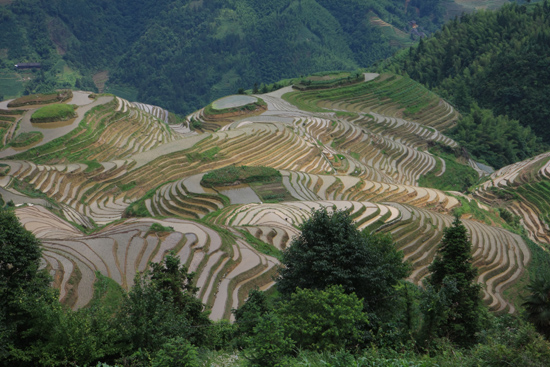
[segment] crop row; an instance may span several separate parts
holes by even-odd
[[[459,116],[450,105],[446,103],[417,83],[406,77],[382,75],[376,79],[372,81],[351,86],[321,91],[295,92],[285,95],[286,100],[300,107],[315,111],[320,108],[331,110],[343,110],[353,112],[376,112],[383,115],[397,117],[402,114],[423,124],[443,130],[453,125]]]
[[[282,171],[283,177],[283,183],[292,196],[299,200],[343,200],[381,202],[394,202],[405,203],[419,207],[426,207],[442,211],[448,211],[459,205],[459,201],[455,198],[446,194],[439,190],[405,185],[384,183],[362,179],[351,176],[332,176],[308,174],[302,172]]]
[[[53,276],[55,286],[60,289],[60,298],[74,309],[86,306],[92,298],[96,271],[113,279],[125,289],[129,289],[133,284],[135,273],[144,271],[150,261],[159,262],[168,251],[173,250],[190,271],[196,272],[196,285],[200,288],[199,295],[211,310],[211,319],[229,318],[231,308],[237,308],[244,300],[244,293],[253,286],[263,286],[270,283],[277,260],[266,255],[259,254],[245,242],[222,235],[202,224],[176,219],[168,219],[160,221],[148,219],[133,219],[107,227],[99,232],[86,236],[73,227],[41,207],[18,208],[16,214],[26,228],[42,240],[44,247],[44,264]],[[157,232],[150,229],[153,222],[173,228],[173,232]]]

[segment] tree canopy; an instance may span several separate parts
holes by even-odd
[[[546,277],[537,277],[533,279],[527,287],[529,294],[526,298],[524,304],[523,304],[526,310],[529,321],[533,323],[539,332],[540,332],[548,338],[550,335],[550,280]]]
[[[478,156],[492,162],[497,168],[510,162],[525,159],[524,155],[531,156],[547,148],[536,141],[535,136],[541,137],[544,143],[550,143],[550,130],[546,127],[550,114],[550,58],[550,5],[548,0],[529,6],[510,3],[495,11],[479,11],[465,15],[446,24],[428,40],[421,40],[418,46],[400,53],[388,63],[384,63],[380,67],[407,74],[413,79],[424,84],[443,97],[451,101],[461,112],[466,113],[472,108],[472,116],[460,124],[454,136],[470,147],[480,146],[475,152]],[[490,109],[495,117],[480,111],[474,102],[482,109]],[[492,156],[491,152],[504,154],[502,160]],[[468,135],[464,129],[474,130]],[[513,121],[518,120],[521,126]]]
[[[471,243],[468,238],[467,229],[457,216],[451,226],[444,229],[444,235],[432,264],[429,266],[430,274],[427,279],[427,306],[425,311],[427,319],[425,325],[428,334],[446,338],[463,345],[470,345],[475,342],[475,333],[480,329],[480,313],[481,309],[480,296],[481,286],[475,282],[478,270],[472,266]]]
[[[402,260],[402,254],[397,252],[390,238],[380,235],[369,235],[358,230],[348,212],[344,211],[329,212],[325,209],[312,212],[311,218],[303,223],[300,236],[295,238],[287,250],[283,253],[282,264],[277,281],[278,290],[288,297],[298,288],[322,290],[332,285],[341,285],[347,294],[354,293],[364,300],[365,308],[370,311],[382,310],[392,303],[391,299],[395,292],[393,286],[408,275],[409,268]]]

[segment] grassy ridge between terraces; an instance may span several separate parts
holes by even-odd
[[[22,133],[12,140],[9,145],[12,147],[16,148],[21,147],[25,147],[33,144],[43,139],[43,135],[41,132],[33,131],[34,132]]]
[[[31,122],[36,123],[43,123],[59,121],[64,121],[69,120],[76,117],[75,109],[76,105],[60,104],[55,104],[42,107],[32,114],[31,118]]]
[[[255,166],[257,167],[242,166],[238,167],[234,166],[228,166],[210,172],[203,176],[200,184],[207,187],[232,185],[238,183],[269,182],[282,181],[282,175],[276,169],[269,167]]]
[[[391,102],[397,104],[398,108],[403,109],[404,116],[408,117],[412,117],[432,107],[436,106],[439,102],[439,98],[433,93],[420,84],[407,77],[388,74],[382,74],[374,80],[364,83],[360,83],[337,88],[288,93],[282,96],[284,100],[304,110],[314,112],[321,112],[318,103],[322,101],[356,103],[363,103],[369,99],[373,105]]]

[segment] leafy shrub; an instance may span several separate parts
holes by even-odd
[[[277,310],[283,323],[286,332],[300,347],[322,351],[334,351],[360,343],[362,326],[368,324],[367,314],[363,312],[363,302],[354,293],[346,294],[342,285],[337,286],[331,286],[324,290],[297,289],[291,296],[290,300],[282,303]]]
[[[162,349],[157,352],[151,364],[152,367],[162,367],[166,366],[177,367],[198,367],[199,365],[197,348],[192,345],[189,341],[181,337],[177,337],[170,340],[163,345]]]
[[[254,335],[247,339],[247,344],[251,347],[245,350],[245,356],[248,360],[250,366],[258,367],[271,366],[287,366],[284,362],[286,356],[291,353],[294,346],[293,340],[285,336],[284,329],[280,319],[272,313],[268,313],[262,318],[254,329]]]

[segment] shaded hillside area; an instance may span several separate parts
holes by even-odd
[[[550,142],[550,132],[546,126],[550,113],[550,26],[550,4],[546,1],[532,6],[508,5],[495,12],[482,11],[464,16],[447,24],[431,38],[421,42],[417,47],[401,53],[381,68],[407,73],[410,77],[424,84],[452,102],[462,111],[476,110],[475,101],[482,108],[491,110],[495,116],[504,115],[513,120],[518,120],[521,125],[528,127],[546,143]],[[493,120],[493,126],[500,125],[509,127],[490,130],[500,130],[500,138],[511,137],[516,142],[508,148],[516,151],[514,159],[491,163],[500,166],[511,163],[515,160],[523,159],[537,152],[533,134],[528,131],[518,132],[518,128],[510,128],[514,123],[502,121],[498,125]],[[475,140],[462,140],[473,148],[480,142]]]
[[[415,19],[428,32],[436,30],[442,21],[439,0],[418,4],[410,2],[406,8],[402,0],[365,1],[347,0],[336,3],[325,0],[281,0],[263,1],[253,0],[211,1],[167,0],[110,1],[56,0],[19,0],[0,8],[0,30],[4,36],[0,41],[0,67],[8,89],[2,89],[7,98],[23,91],[34,93],[57,87],[95,88],[91,77],[101,71],[110,70],[105,91],[120,91],[123,87],[126,93],[143,102],[159,105],[180,113],[188,113],[223,95],[234,93],[240,88],[250,88],[256,83],[271,83],[281,79],[327,70],[352,70],[388,56],[411,42],[406,32],[410,19]],[[40,71],[30,71],[14,76],[13,64],[38,60],[43,64]],[[392,24],[397,31],[370,21],[374,15]]]

